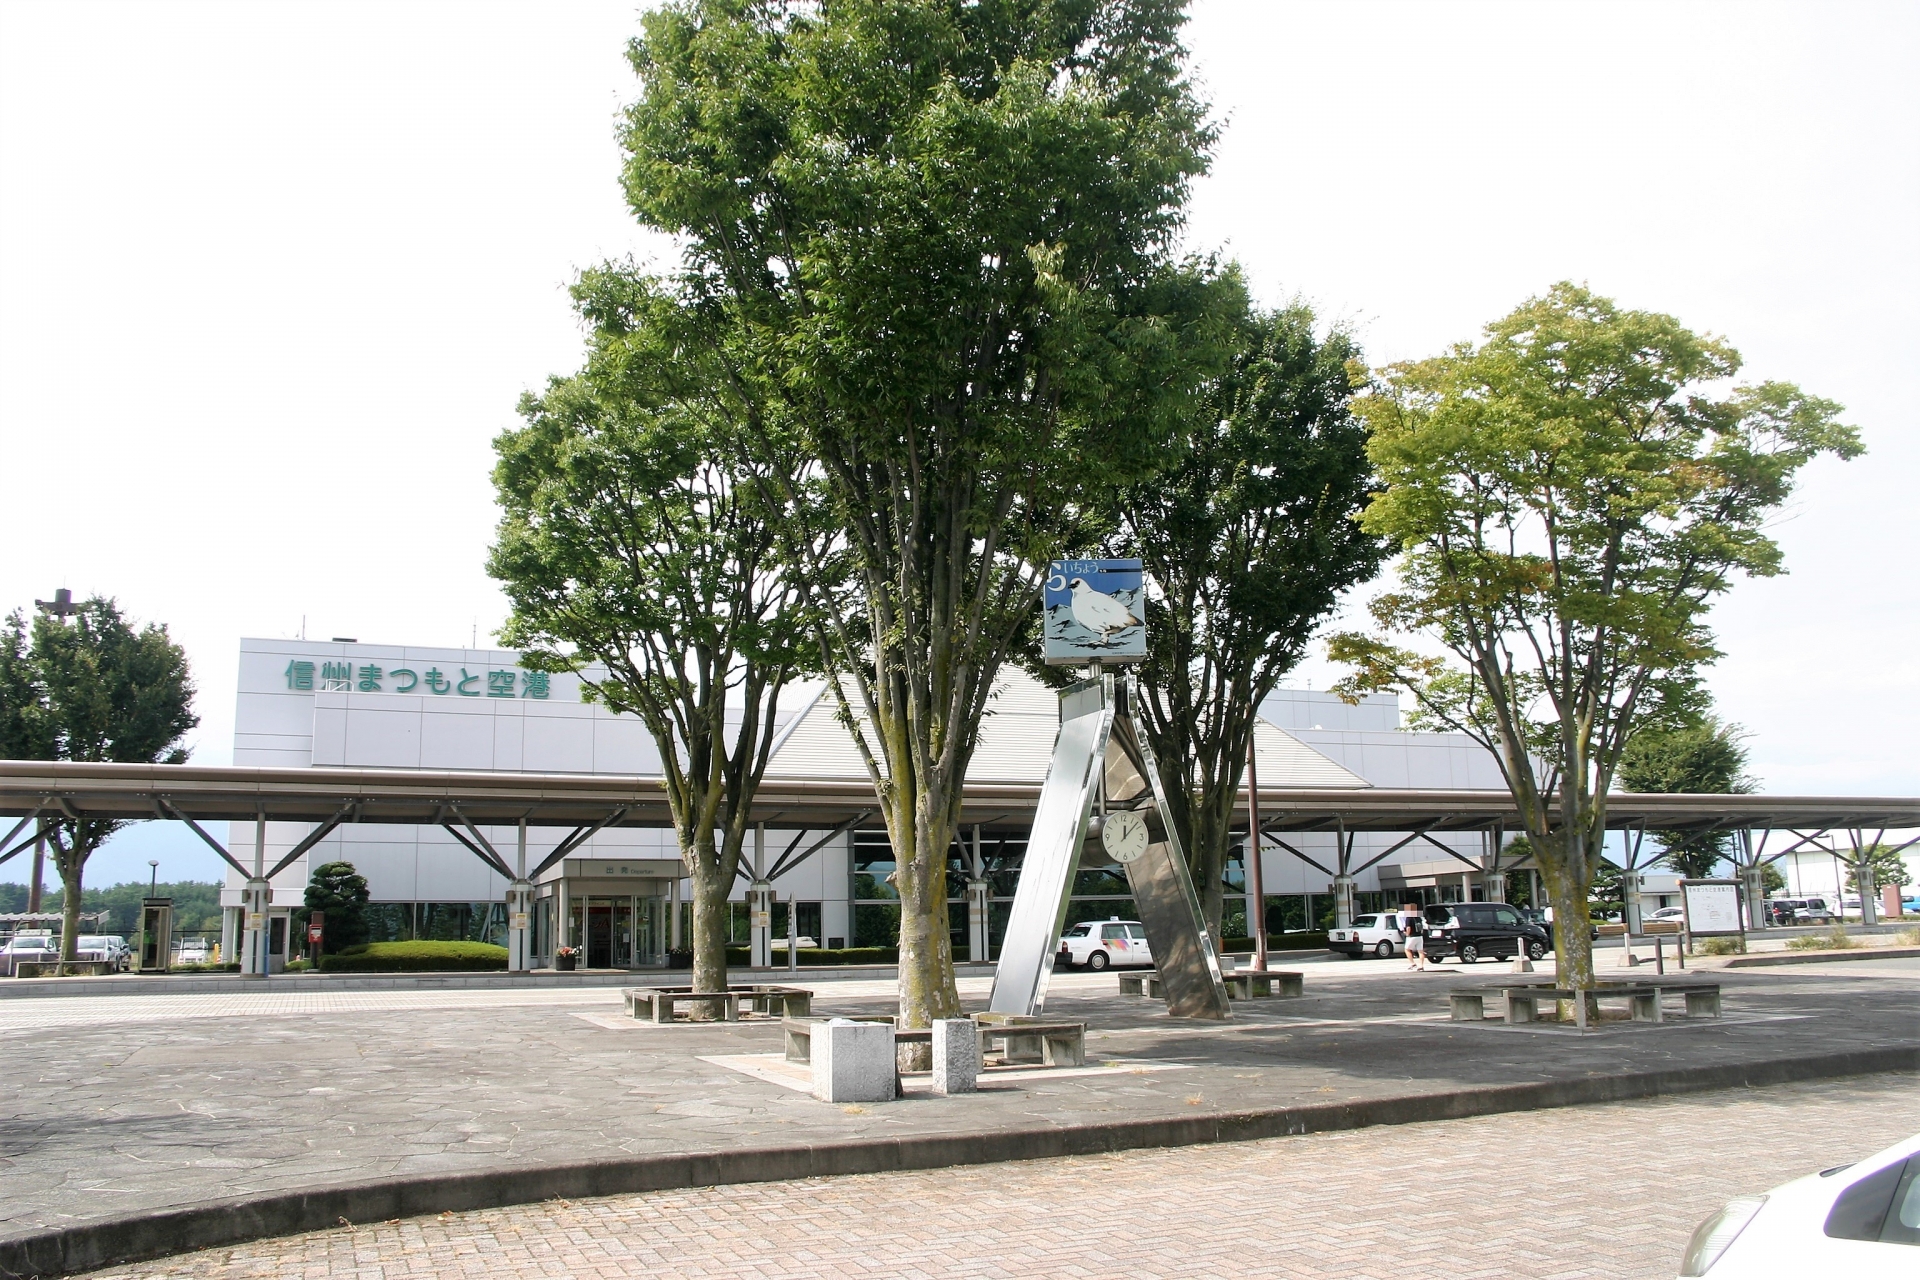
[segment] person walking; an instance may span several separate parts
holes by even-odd
[[[1424,941],[1426,933],[1426,925],[1420,908],[1415,904],[1404,904],[1402,910],[1401,928],[1405,938],[1405,949],[1409,970],[1426,971],[1426,961]]]

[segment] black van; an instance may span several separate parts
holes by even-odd
[[[1512,958],[1523,948],[1530,959],[1542,959],[1552,945],[1545,929],[1524,919],[1517,908],[1504,903],[1448,903],[1426,907],[1424,913],[1428,926],[1426,945],[1428,959],[1436,962],[1452,954],[1467,964],[1482,958]]]

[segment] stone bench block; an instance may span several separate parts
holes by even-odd
[[[811,1026],[809,1050],[813,1096],[826,1102],[843,1103],[890,1101],[898,1095],[895,1036],[892,1024],[834,1019]]]
[[[942,1096],[977,1091],[982,1056],[977,1024],[970,1018],[934,1020],[932,1028],[932,1092]]]

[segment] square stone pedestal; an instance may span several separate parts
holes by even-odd
[[[932,1025],[932,1091],[936,1096],[975,1092],[981,1065],[979,1034],[975,1022],[969,1018],[935,1020]]]
[[[810,1053],[813,1096],[834,1103],[889,1101],[897,1096],[895,1031],[890,1023],[858,1022],[834,1019],[812,1027]]]

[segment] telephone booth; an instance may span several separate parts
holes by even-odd
[[[166,973],[170,969],[172,901],[170,897],[151,897],[142,899],[141,941],[138,968],[141,973]]]

